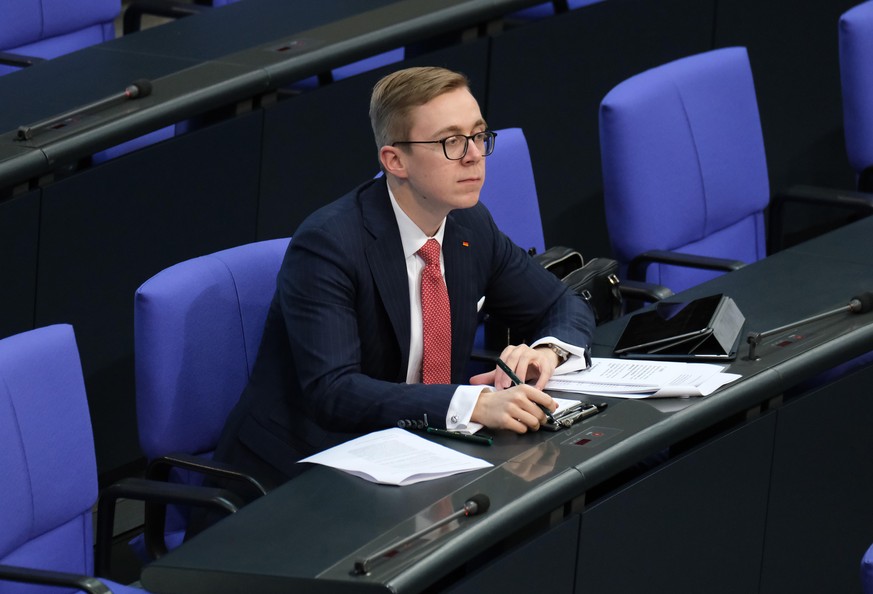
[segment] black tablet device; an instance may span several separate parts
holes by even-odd
[[[660,358],[678,360],[733,360],[736,356],[739,339],[745,320],[732,298],[718,294],[689,301],[677,301],[667,300],[657,303],[654,308],[632,316],[619,339],[614,350],[615,355],[620,357],[653,359]]]

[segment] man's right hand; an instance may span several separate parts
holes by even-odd
[[[538,404],[542,405],[552,412],[557,409],[557,403],[547,394],[531,386],[523,384],[498,391],[482,391],[470,419],[492,429],[506,429],[519,433],[538,430],[546,421],[546,414],[539,408]]]

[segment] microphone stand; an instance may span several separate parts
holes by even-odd
[[[31,140],[34,134],[46,129],[53,129],[62,128],[72,121],[83,116],[129,100],[145,97],[151,94],[152,88],[151,82],[146,79],[138,79],[126,87],[124,91],[96,101],[86,105],[77,107],[71,110],[31,124],[19,126],[17,132],[16,141],[23,141]]]
[[[795,327],[815,322],[842,313],[862,313],[869,310],[871,306],[871,293],[866,293],[850,300],[849,304],[840,308],[822,313],[769,330],[762,332],[750,332],[747,338],[747,342],[749,345],[747,360],[759,360],[760,358],[756,353],[756,349],[762,340]]]
[[[490,504],[489,498],[483,494],[477,494],[464,503],[463,508],[454,512],[448,516],[412,534],[365,558],[357,559],[354,564],[354,568],[350,574],[355,575],[366,575],[369,571],[370,564],[377,559],[397,551],[406,544],[420,538],[426,534],[451,522],[462,517],[476,515],[486,512]]]

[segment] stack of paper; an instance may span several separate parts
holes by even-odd
[[[594,358],[590,368],[574,373],[552,377],[545,389],[550,390],[625,398],[691,397],[709,395],[720,387],[739,378],[738,374],[724,373],[724,366],[713,364],[602,358]]]
[[[430,441],[399,428],[394,428],[372,433],[339,445],[299,461],[320,464],[336,468],[376,483],[401,486],[492,466],[489,462],[469,456]]]

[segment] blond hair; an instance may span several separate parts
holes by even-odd
[[[439,67],[413,67],[394,72],[379,80],[374,87],[371,97],[369,114],[376,144],[378,150],[397,141],[406,140],[411,126],[409,114],[413,108],[422,105],[443,94],[461,88],[469,88],[469,82],[466,75]]]

